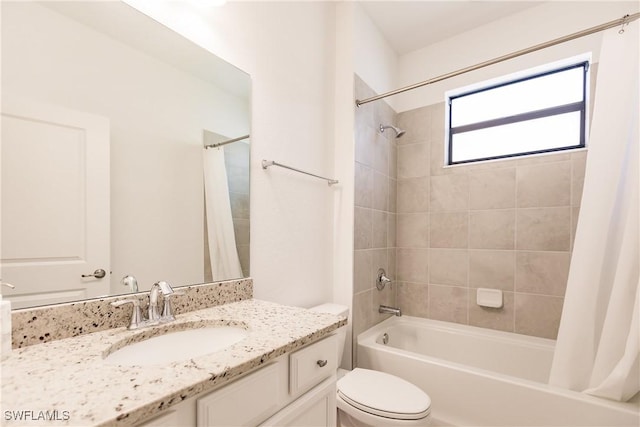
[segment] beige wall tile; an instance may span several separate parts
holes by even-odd
[[[396,140],[390,144],[389,155],[389,167],[388,176],[395,179],[397,178],[398,164],[398,146]]]
[[[404,178],[410,178],[428,176],[430,175],[429,160],[429,145],[425,142],[402,145],[397,146],[397,175],[399,179]]]
[[[524,166],[556,162],[567,161],[571,159],[571,153],[564,151],[556,152],[545,153],[517,158],[517,166]]]
[[[373,290],[368,290],[354,295],[353,304],[353,314],[352,318],[353,324],[352,326],[354,337],[372,326],[371,308],[373,303]]]
[[[572,154],[572,176],[571,199],[571,206],[580,206],[583,192],[584,181],[586,165],[586,159],[587,153],[584,151]]]
[[[375,249],[371,251],[372,255],[372,270],[375,276],[379,268],[381,268],[388,272],[390,271],[389,266],[389,260],[388,256],[389,250],[387,249]]]
[[[396,239],[398,247],[409,248],[425,248],[429,247],[429,213],[410,213],[408,214],[399,214],[396,216],[397,220],[397,235]]]
[[[375,171],[380,173],[386,175],[388,174],[389,166],[389,158],[390,144],[388,140],[379,131],[375,131],[374,135],[375,135],[371,145],[371,149],[373,154],[373,161],[372,166]]]
[[[512,332],[514,331],[514,294],[511,292],[503,292],[503,307],[499,308],[490,308],[477,305],[477,289],[469,289],[469,324],[474,326],[497,330]]]
[[[372,248],[387,248],[388,228],[388,215],[386,212],[374,210],[372,213]]]
[[[430,246],[433,248],[467,248],[468,244],[468,212],[461,213],[432,213],[430,216]]]
[[[397,213],[404,213],[427,212],[429,209],[429,177],[418,178],[402,179],[398,180],[397,193]]]
[[[389,212],[388,217],[388,221],[387,244],[387,248],[395,248],[397,245],[397,215]]]
[[[375,130],[368,125],[363,124],[357,127],[355,134],[355,160],[359,163],[371,167],[373,166],[373,146],[375,139]]]
[[[400,248],[396,250],[397,257],[396,261],[397,275],[397,280],[404,282],[421,283],[425,284],[428,283],[428,249],[408,249]]]
[[[515,219],[516,215],[515,210],[510,209],[506,210],[471,211],[469,214],[469,247],[476,249],[513,249],[515,238]]]
[[[370,209],[355,207],[354,216],[354,249],[367,249],[372,247],[372,210]]]
[[[428,318],[428,286],[425,284],[418,284],[403,282],[399,282],[397,286],[397,307],[401,309],[403,314],[404,315]]]
[[[445,103],[441,102],[430,106],[431,123],[430,138],[431,141],[440,140],[440,141],[444,140],[445,130]]]
[[[559,297],[516,293],[515,296],[515,332],[520,334],[531,335],[545,338],[556,339],[562,312],[563,298]]]
[[[430,134],[431,126],[431,116],[429,107],[422,107],[397,114],[397,126],[407,131],[405,135],[402,138],[398,139],[398,144],[401,145],[417,142],[427,142]]]
[[[387,264],[388,268],[385,270],[389,278],[395,283],[397,282],[396,253],[396,248],[389,248],[387,251]]]
[[[504,291],[514,291],[515,263],[515,255],[514,251],[476,250],[469,250],[469,286],[473,288],[477,288],[481,287],[485,288],[500,289]]]
[[[505,168],[486,171],[477,171],[469,173],[469,208],[473,210],[510,208],[515,208],[515,180],[516,168]]]
[[[250,199],[249,194],[235,193],[229,193],[232,213],[232,217],[235,218],[250,219]]]
[[[468,280],[468,254],[467,250],[455,249],[431,249],[429,253],[429,264],[430,284],[450,285],[467,286]]]
[[[570,229],[571,225],[570,214],[570,207],[517,209],[516,225],[517,228],[516,247],[519,250],[568,251],[570,247]]]
[[[372,207],[373,199],[373,172],[371,168],[356,162],[355,165],[355,206],[370,208]]]
[[[518,252],[516,256],[516,292],[560,296],[564,296],[565,294],[570,262],[570,252]]]
[[[389,178],[388,191],[389,195],[388,204],[388,210],[393,213],[397,212],[397,180],[393,179],[394,178]]]
[[[430,145],[430,154],[429,158],[430,162],[430,172],[431,176],[449,174],[453,173],[455,168],[444,168],[444,135],[442,138],[436,139],[431,140]]]
[[[455,175],[447,175],[435,176],[431,178],[430,199],[430,208],[432,212],[455,212],[468,210],[469,192],[469,187],[468,176],[465,174],[457,174]]]
[[[468,324],[468,292],[466,287],[429,285],[428,295],[429,297],[429,316],[433,319],[458,323]]]
[[[560,162],[517,167],[517,207],[542,207],[565,206],[570,205],[571,187],[571,161]]]
[[[374,171],[373,176],[373,208],[379,210],[387,211],[389,207],[388,205],[389,199],[389,180],[387,176]]]
[[[238,246],[238,254],[242,270],[245,277],[250,276],[250,245]]]
[[[249,220],[245,219],[235,218],[233,222],[236,245],[240,246],[241,245],[250,245],[250,229]]]
[[[375,286],[374,277],[374,272],[372,262],[372,255],[370,250],[356,250],[354,253],[354,293],[359,293],[372,288]]]

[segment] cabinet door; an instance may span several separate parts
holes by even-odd
[[[336,377],[334,375],[323,382],[283,409],[275,415],[259,426],[261,427],[331,427],[336,425]]]
[[[286,359],[282,359],[270,365],[262,368],[255,372],[201,398],[197,399],[197,427],[255,426],[273,414],[286,403],[286,375],[287,366]]]

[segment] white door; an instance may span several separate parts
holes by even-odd
[[[101,296],[109,293],[110,271],[110,253],[109,122],[107,118],[54,106],[31,102],[3,100],[1,118],[1,229],[0,273],[3,281],[16,285],[16,290],[5,290],[3,296],[10,299],[14,308],[54,303]],[[81,276],[93,274],[98,269],[106,270],[103,278]]]

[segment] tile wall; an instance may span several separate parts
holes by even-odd
[[[556,338],[561,314],[584,179],[586,151],[581,151],[444,168],[444,102],[396,114],[385,103],[378,101],[359,108],[356,112],[354,320],[354,336],[385,318],[377,314],[378,302],[386,301],[401,308],[404,314],[549,338]],[[476,292],[479,287],[503,290],[504,306],[498,309],[480,307],[476,303]],[[408,132],[400,139],[386,139],[374,131],[380,119],[389,120]],[[375,271],[386,260],[394,285],[388,294],[375,289]],[[356,98],[374,95],[373,91],[356,76]],[[387,191],[384,166],[373,161],[378,152],[388,153],[389,158]],[[388,191],[388,206],[373,203],[382,201]],[[592,67],[592,83],[596,68]]]
[[[375,286],[378,268],[384,268],[389,278],[396,278],[396,206],[397,148],[395,134],[389,130],[382,134],[378,130],[380,123],[396,125],[396,113],[385,101],[366,104],[356,109],[355,152],[355,205],[354,242],[353,330],[354,336],[390,316],[377,313],[380,304],[396,306],[396,294],[397,286],[387,286],[380,292]],[[363,81],[355,76],[355,98],[364,98],[375,94]],[[354,339],[354,358],[356,348]]]
[[[397,301],[406,314],[555,339],[559,324],[569,267],[571,247],[581,198],[586,152],[562,153],[512,160],[444,168],[444,102],[398,114],[398,126],[407,129],[407,137],[398,141],[397,240]],[[503,290],[504,306],[498,309],[484,308],[475,304],[477,287]]]

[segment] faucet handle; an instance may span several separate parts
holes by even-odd
[[[159,287],[163,295],[170,295],[174,293],[175,292],[172,287],[168,282],[164,281],[158,281],[160,282],[156,282],[156,283]]]
[[[173,309],[171,303],[171,298],[178,295],[185,295],[185,291],[173,291],[173,292],[164,296],[164,303],[161,321],[166,322],[175,320],[175,316],[173,313]]]
[[[133,308],[131,320],[129,326],[126,328],[131,329],[136,329],[145,325],[145,320],[141,309],[139,300],[135,299],[126,299],[112,302],[110,304],[115,307],[121,306],[129,303],[133,304]]]
[[[377,273],[376,286],[378,290],[383,290],[386,284],[391,284],[392,282],[386,275],[386,273],[384,269],[380,268]]]

